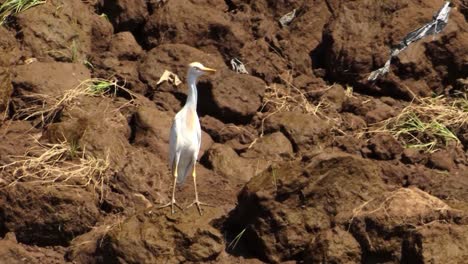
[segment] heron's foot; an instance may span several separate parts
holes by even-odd
[[[174,206],[175,206],[181,210],[182,212],[183,210],[183,208],[177,203],[175,199],[172,199],[172,201],[164,205],[157,207],[157,209],[160,209],[171,206],[171,213],[173,214],[175,213]]]
[[[193,207],[191,206],[196,205],[198,209],[200,216],[202,215],[202,210],[201,206],[203,205],[204,206],[214,207],[215,206],[202,202],[201,202],[197,199],[195,199],[193,203],[192,203],[188,206],[186,207],[188,208]]]

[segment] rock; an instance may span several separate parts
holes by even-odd
[[[199,216],[195,208],[175,215],[169,213],[165,214],[161,210],[157,210],[149,214],[138,214],[129,218],[119,225],[116,226],[105,235],[103,242],[98,252],[105,263],[113,263],[119,261],[127,263],[172,263],[188,261],[193,262],[203,262],[213,260],[221,253],[224,248],[223,243],[223,237],[220,232],[208,224],[211,220],[221,216],[223,210],[212,208],[206,208],[204,216]],[[179,247],[181,242],[185,246]]]
[[[351,234],[336,226],[335,228],[321,232],[309,245],[310,251],[308,249],[305,254],[305,263],[361,263],[361,250],[359,244]]]
[[[142,48],[139,45],[136,41],[134,37],[130,32],[126,31],[127,32],[121,32],[114,35],[111,42],[110,50],[118,59],[123,60],[134,60],[138,59],[143,52]]]
[[[113,24],[116,31],[132,31],[136,30],[145,23],[146,19],[148,15],[147,4],[145,0],[120,0],[114,1],[108,0],[104,0],[101,8],[104,14],[105,13]]]
[[[397,158],[403,151],[403,147],[401,145],[392,135],[386,134],[378,134],[374,136],[369,140],[369,148],[372,150],[372,154],[378,159],[385,160],[389,160]]]
[[[282,131],[292,143],[295,150],[300,150],[302,151],[310,149],[318,148],[319,144],[323,144],[327,141],[329,134],[330,126],[327,122],[312,114],[306,114],[299,112],[283,112],[272,115],[272,116],[265,120],[265,132]]]
[[[74,237],[89,231],[100,218],[96,197],[94,197],[88,192],[81,188],[52,185],[47,186],[31,183],[17,183],[16,185],[6,188],[0,194],[0,211],[4,217],[2,221],[7,230],[15,233],[18,241],[27,244],[35,244],[41,246],[50,246],[59,245],[66,246]]]
[[[201,112],[213,116],[226,123],[232,123],[236,124],[248,123],[254,115],[260,108],[262,104],[262,99],[265,91],[266,85],[262,80],[252,76],[243,74],[235,74],[231,71],[223,71],[213,79],[199,85],[199,94],[200,102],[199,107]]]

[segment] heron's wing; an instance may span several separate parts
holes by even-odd
[[[171,127],[170,133],[169,144],[169,165],[172,171],[173,168],[176,153],[177,143],[177,136],[178,126],[177,118],[174,118],[173,123]]]
[[[197,132],[198,148],[197,154],[198,156],[198,151],[200,150],[201,146],[201,128],[199,120],[198,120],[197,121]],[[198,118],[197,116],[197,120]],[[199,157],[195,157],[197,158]]]

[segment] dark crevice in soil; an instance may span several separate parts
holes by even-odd
[[[69,247],[70,243],[74,236],[74,234],[63,232],[58,232],[55,230],[60,230],[62,226],[61,223],[54,223],[52,224],[48,224],[46,228],[44,226],[36,225],[30,225],[24,228],[24,230],[18,231],[15,232],[18,242],[28,245],[32,245],[40,247],[57,246]],[[31,230],[42,233],[42,236],[29,235]]]
[[[128,139],[129,143],[132,144],[134,143],[136,135],[137,129],[137,120],[136,113],[133,113],[131,117],[129,122],[128,123],[130,130],[130,135]]]
[[[362,255],[362,264],[366,264],[385,263],[393,263],[395,260],[391,253],[392,252],[368,252],[364,251]]]
[[[144,27],[142,26],[131,32],[139,46],[145,51],[148,51],[155,47],[153,46],[148,44],[147,41],[147,36],[145,32],[144,31]]]
[[[401,257],[401,263],[404,264],[422,264],[424,263],[423,259],[425,259],[421,256],[420,252],[417,252],[417,249],[421,249],[423,246],[420,237],[416,236],[410,236],[404,240],[402,244]]]
[[[322,41],[315,49],[310,52],[310,56],[312,64],[312,69],[314,70],[321,69],[325,69],[325,53],[326,45],[328,45],[326,41],[322,40]]]
[[[7,232],[8,232],[8,230],[5,225],[5,213],[0,208],[0,238],[6,237],[5,236]]]
[[[129,21],[126,23],[116,24],[116,19],[123,10],[116,4],[114,0],[104,0],[101,4],[96,6],[95,11],[98,15],[105,14],[108,18],[112,25],[114,30],[114,34],[121,32],[125,32],[127,31],[131,33],[134,37],[137,42],[144,50],[149,50],[145,48],[143,39],[146,37],[142,33],[143,28],[146,21],[140,22],[138,23],[134,21]],[[151,4],[147,1],[147,8],[148,10],[152,9]]]
[[[263,251],[263,248],[254,241],[258,241],[257,240],[254,233],[250,227],[241,228],[239,227],[229,229],[224,229],[223,232],[225,235],[226,246],[225,250],[230,254],[237,257],[242,257],[248,259],[258,259],[263,261],[268,262],[266,258],[262,256],[261,252]]]
[[[232,0],[225,0],[225,2],[228,7],[228,12],[229,12],[233,11],[237,9],[237,5],[235,3],[234,4]]]
[[[106,201],[105,200],[99,205],[99,209],[105,212],[106,213],[111,213],[115,212],[115,207],[110,204]]]

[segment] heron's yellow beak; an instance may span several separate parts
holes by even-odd
[[[200,69],[206,73],[212,74],[216,72],[216,70],[211,68],[205,67]]]

